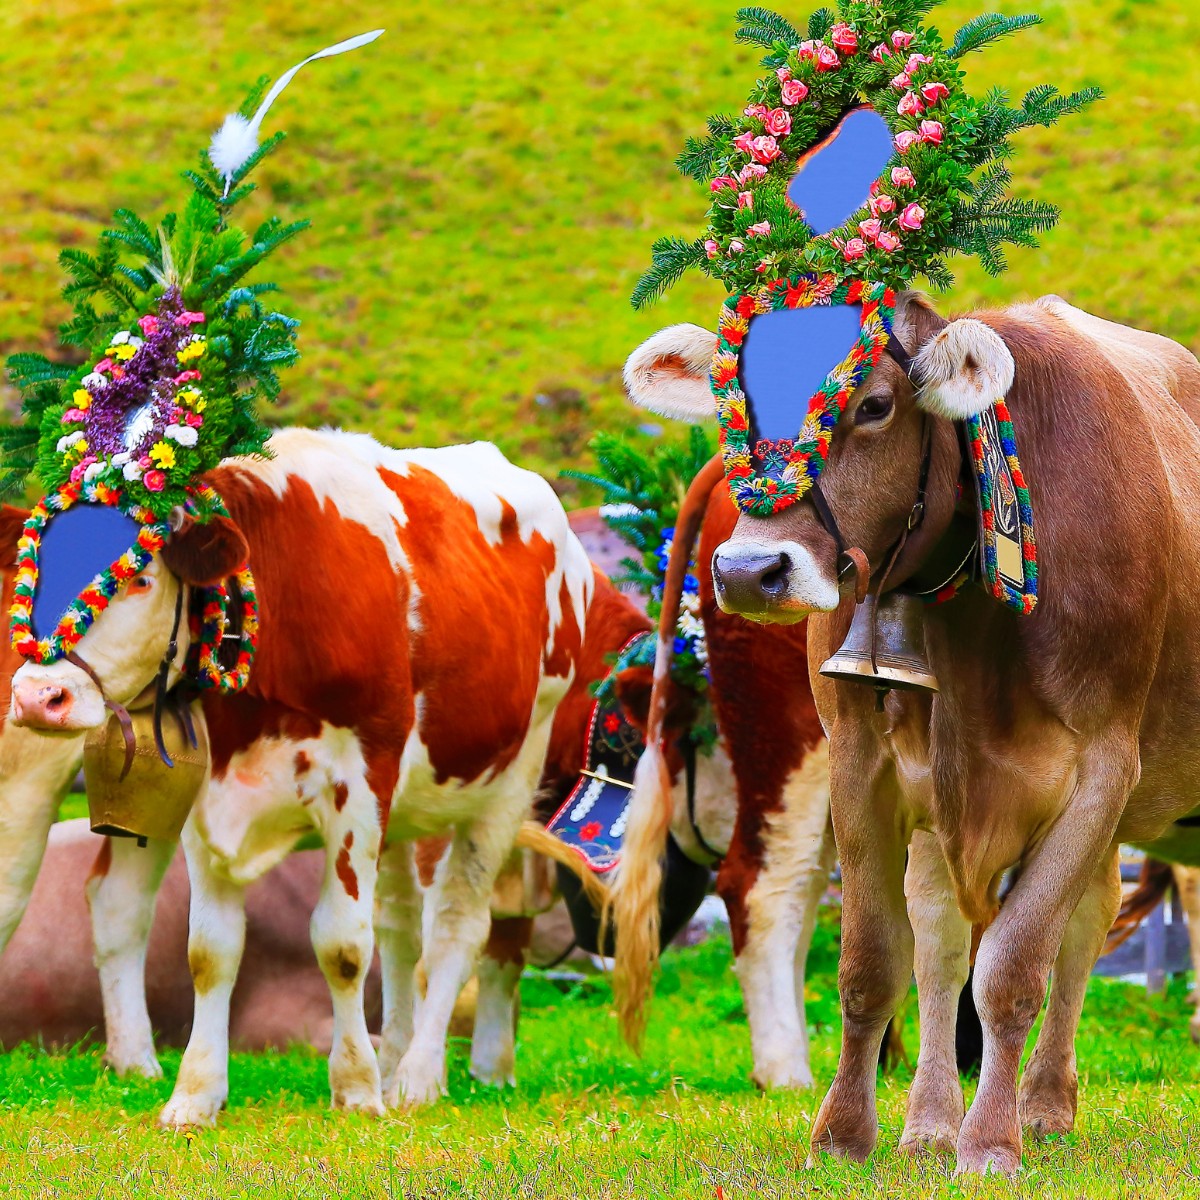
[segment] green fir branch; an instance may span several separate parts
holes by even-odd
[[[784,17],[768,9],[757,6],[739,8],[736,15],[740,24],[735,35],[736,41],[758,45],[771,50],[778,42],[790,47],[798,44],[802,39],[795,27]]]
[[[958,59],[969,53],[981,50],[1001,38],[1042,23],[1041,16],[1031,14],[1008,16],[997,14],[982,14],[971,19],[958,30],[948,53],[951,58]]]
[[[652,264],[638,281],[631,296],[631,303],[635,309],[640,309],[658,299],[676,283],[688,269],[701,266],[707,258],[702,239],[690,242],[681,238],[667,237],[655,242],[652,248]]]

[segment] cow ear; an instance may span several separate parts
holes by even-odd
[[[1015,366],[1011,352],[997,332],[982,322],[968,317],[950,323],[915,355],[912,376],[918,388],[918,403],[930,413],[952,420],[961,420],[979,415],[1008,393],[1014,380]]]
[[[0,569],[10,568],[16,565],[17,548],[24,526],[30,515],[29,511],[3,504],[0,508]]]
[[[716,402],[709,383],[710,369],[717,342],[715,333],[692,324],[678,324],[664,329],[647,340],[630,355],[624,367],[624,379],[627,392],[634,403],[662,416],[697,425],[712,420],[716,411]]]
[[[189,521],[169,537],[162,551],[163,562],[181,581],[194,586],[214,586],[245,566],[249,556],[249,548],[245,536],[235,522],[226,517],[215,516],[203,524]]]
[[[934,308],[928,297],[917,291],[907,290],[897,296],[893,320],[894,335],[909,355],[913,358],[931,341],[948,326],[949,322]]]

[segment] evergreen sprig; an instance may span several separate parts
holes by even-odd
[[[1006,16],[999,14],[982,14],[966,22],[957,32],[949,51],[950,58],[959,59],[972,52],[978,51],[1004,37],[1042,23],[1042,17],[1032,14]]]

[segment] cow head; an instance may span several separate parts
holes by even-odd
[[[953,447],[953,432],[941,418],[959,420],[979,414],[1007,392],[1015,374],[1012,355],[1000,336],[985,323],[969,318],[946,322],[918,295],[904,292],[897,300],[893,334],[913,359],[910,376],[887,354],[851,397],[836,428],[819,484],[847,546],[863,550],[873,572],[878,572],[906,524],[917,494],[927,418],[939,426],[937,444]],[[720,607],[756,620],[795,623],[813,612],[832,611],[840,601],[838,546],[808,498],[765,518],[741,514],[730,538],[718,548],[711,566]],[[701,340],[703,332],[711,358],[716,336],[692,326],[675,326],[653,337],[632,355],[625,369],[631,398],[648,408],[686,421],[712,417],[714,407]],[[954,505],[953,479],[939,478],[935,459],[925,519],[909,563],[919,562],[920,550],[931,548],[950,519]],[[949,469],[949,457],[942,456],[941,471]]]
[[[116,594],[75,648],[75,655],[88,665],[95,677],[71,661],[61,659],[48,665],[26,662],[15,673],[12,684],[11,718],[14,724],[50,733],[80,732],[100,727],[106,719],[105,698],[126,706],[154,682],[171,637],[180,587],[213,585],[243,566],[248,554],[246,540],[237,525],[227,518],[215,517],[202,526],[187,520],[145,569]],[[15,549],[16,536],[0,545],[0,557]],[[186,652],[187,636],[180,638],[180,659]]]

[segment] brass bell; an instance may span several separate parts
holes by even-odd
[[[893,689],[938,692],[938,683],[926,657],[923,602],[918,595],[893,590],[881,598],[869,593],[856,607],[850,627],[841,647],[821,665],[820,674],[833,679],[870,685],[882,692]]]
[[[131,767],[122,780],[126,759],[125,741],[118,718],[111,714],[106,725],[90,732],[85,741],[83,766],[92,832],[103,835],[170,840],[178,839],[191,809],[209,777],[209,742],[203,714],[198,703],[192,710],[197,747],[193,747],[182,722],[172,710],[163,713],[161,723],[163,742],[175,766],[164,763],[155,744],[153,705],[129,714],[136,740]]]

